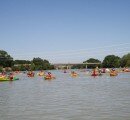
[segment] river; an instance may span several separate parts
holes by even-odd
[[[61,71],[51,71],[56,77],[57,79],[49,81],[37,76],[33,78],[28,78],[25,74],[18,75],[20,79],[16,81],[10,82],[0,82],[0,120],[130,120],[130,73],[121,73],[115,77],[111,77],[107,75],[100,76],[95,78],[87,75],[85,73],[81,72],[79,76],[73,79],[68,73],[64,73]]]

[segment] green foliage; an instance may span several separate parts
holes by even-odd
[[[4,71],[3,70],[3,67],[0,67],[0,72]]]
[[[83,62],[84,63],[101,63],[101,61],[97,59],[91,58]],[[95,68],[98,67],[96,66],[101,67],[101,64],[96,65],[98,64],[88,64],[87,67],[88,68]]]
[[[125,55],[121,58],[121,67],[130,67],[130,53],[129,53]]]
[[[50,65],[50,69],[49,67],[50,70],[55,69],[54,65]]]
[[[27,60],[16,60],[15,59],[14,64],[31,64],[31,61]]]
[[[109,55],[105,57],[102,64],[104,66],[102,67],[109,68],[114,68],[112,67],[116,68],[120,67],[120,57],[113,55]]]
[[[44,60],[38,57],[39,58],[33,58],[33,60],[32,61],[26,60],[17,60],[13,61],[13,59],[6,51],[2,50],[0,50],[0,71],[4,70],[3,69],[3,68],[7,68],[7,70],[11,70],[10,69],[11,66],[13,71],[18,70],[24,71],[27,70],[43,70],[54,69],[54,66],[50,64],[48,60]],[[102,67],[110,67],[108,68],[117,67],[130,67],[130,53],[129,53],[125,55],[120,59],[120,57],[113,55],[109,55],[104,58],[102,65]],[[101,63],[102,62],[97,59],[91,58],[87,60],[82,63]],[[73,64],[72,69],[77,69],[86,68],[86,66],[85,64],[81,65],[74,65]],[[88,66],[87,64],[88,68],[90,68],[101,67],[101,64],[97,65],[92,64],[92,65],[90,64]]]
[[[5,67],[11,67],[13,64],[13,59],[6,51],[2,50],[0,50],[0,66]]]
[[[35,67],[35,70],[44,70],[53,69],[55,67],[51,65],[48,60],[44,60],[38,57],[39,58],[34,58],[32,61]]]
[[[15,71],[20,71],[20,66],[12,66],[12,70]]]
[[[35,70],[35,65],[32,61],[31,64],[28,68],[27,70],[31,70],[29,69],[34,70]]]
[[[26,71],[27,70],[26,66],[22,65],[18,65],[20,66],[13,66],[12,69],[14,71]]]
[[[54,69],[54,67],[52,64],[51,66],[48,60],[44,60],[38,57],[39,58],[33,58],[33,60],[32,61],[24,60],[15,60],[14,62],[15,66],[11,68],[14,70],[18,70],[22,71],[29,70],[43,70]]]
[[[43,63],[43,59],[42,59],[38,57],[39,58],[33,58],[32,62],[36,65],[36,66],[44,64]]]
[[[15,72],[15,70],[18,71],[16,70],[24,71],[29,70],[30,64],[31,66],[31,61],[27,60],[15,60],[14,62],[14,66],[12,68]]]
[[[86,68],[86,65],[82,64],[83,65],[80,64],[78,65],[74,65],[70,68],[73,69],[82,69]]]

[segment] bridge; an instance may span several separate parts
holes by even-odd
[[[72,69],[70,68],[74,65],[86,65],[86,69],[87,67],[87,65],[100,65],[101,63],[100,62],[96,63],[90,63],[87,62],[83,63],[56,63],[51,65],[55,65],[53,66],[57,69],[62,69],[66,67],[68,69]]]

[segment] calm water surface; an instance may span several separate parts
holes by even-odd
[[[69,74],[58,71],[51,71],[56,75],[57,79],[51,81],[43,80],[43,78],[38,76],[34,78],[27,78],[26,75],[19,75],[20,80],[11,82],[0,82],[0,120],[130,120],[130,73],[121,73],[116,77],[111,77],[106,75],[99,77],[94,77],[88,76],[84,73],[80,73],[80,76],[76,78],[70,78]]]

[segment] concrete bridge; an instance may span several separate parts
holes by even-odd
[[[53,66],[57,69],[65,69],[63,68],[72,69],[70,68],[74,65],[86,65],[86,69],[87,67],[87,65],[100,65],[102,63],[91,63],[85,62],[87,63],[56,63],[51,65],[55,65]]]

